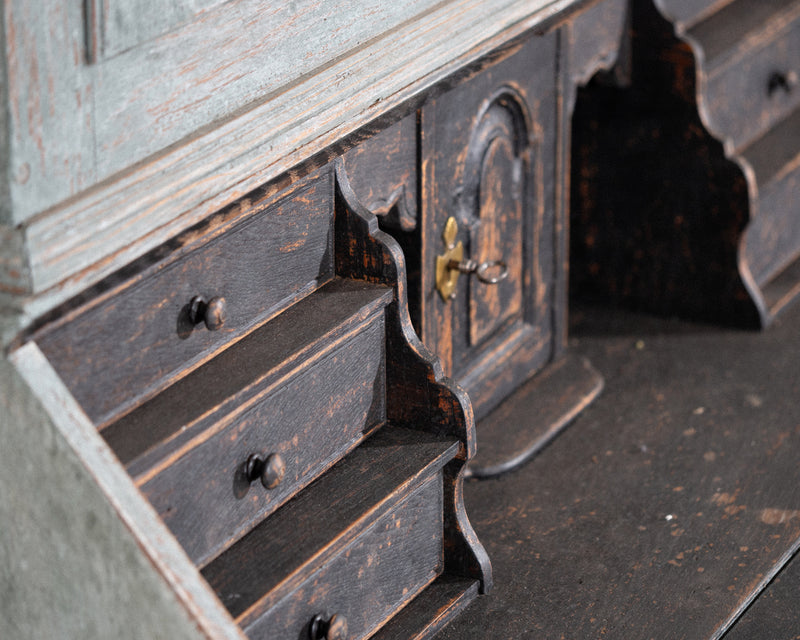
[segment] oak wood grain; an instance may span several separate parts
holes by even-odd
[[[308,624],[314,616],[320,614],[327,619],[334,615],[347,618],[348,638],[364,639],[433,581],[442,568],[441,523],[442,510],[440,477],[434,477],[413,492],[393,509],[378,519],[356,539],[320,567],[292,593],[255,620],[248,622],[256,612],[249,612],[241,622],[249,638],[270,638],[278,631],[292,638],[307,635]]]
[[[331,352],[332,348],[378,320],[382,307],[391,299],[387,288],[337,279],[287,310],[130,413],[102,430],[102,434],[134,476],[164,466],[163,459],[185,452],[195,438],[216,424],[240,413],[261,396],[280,385],[292,372],[306,368]]]
[[[243,409],[238,416],[213,434],[202,434],[203,441],[140,486],[195,563],[202,563],[233,542],[256,522],[274,511],[350,451],[367,435],[385,421],[384,328],[381,315],[356,328],[356,334],[347,336],[322,357],[287,375],[278,386]],[[258,480],[249,481],[244,472],[249,455],[281,455],[285,468],[283,478],[276,487],[266,490]]]
[[[419,433],[389,425],[381,429],[316,482],[203,569],[203,574],[235,617],[253,619],[297,588],[316,570],[401,501],[415,488],[439,474],[444,464],[456,454],[457,446],[455,441],[433,437],[420,438]],[[248,614],[257,603],[259,614]]]
[[[174,257],[152,267],[149,276],[134,282],[125,292],[90,305],[67,322],[48,331],[38,339],[41,347],[91,418],[100,425],[107,423],[145,395],[158,391],[177,373],[183,374],[199,361],[332,278],[331,236],[333,217],[332,181],[330,172],[308,182],[290,196],[257,215],[253,215],[220,237],[214,237],[175,261]],[[217,332],[194,326],[189,317],[189,302],[198,294],[208,299],[218,295],[227,301],[228,319]]]

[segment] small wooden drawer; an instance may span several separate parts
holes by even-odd
[[[193,561],[202,565],[348,453],[385,420],[385,307],[392,299],[391,291],[383,286],[337,279],[250,335],[137,410],[101,432]],[[301,318],[318,315],[317,321],[301,324]],[[179,404],[189,405],[187,410],[172,409]]]
[[[311,626],[316,617],[324,625],[332,620],[345,621],[347,629],[346,640],[358,640],[369,636],[440,574],[442,570],[442,476],[438,473],[398,505],[378,519],[358,537],[307,578],[300,586],[262,614],[257,606],[253,611],[254,615],[245,614],[238,620],[251,640],[264,640],[276,638],[309,638]]]
[[[40,347],[92,420],[101,427],[114,419],[125,408],[172,382],[174,375],[182,375],[202,359],[307,294],[333,277],[332,229],[333,223],[333,177],[329,170],[306,181],[276,203],[253,213],[244,221],[189,252],[180,251],[70,317],[37,339]]]
[[[786,267],[797,259],[800,252],[800,215],[798,215],[798,195],[800,195],[800,164],[776,180],[765,185],[759,195],[758,206],[758,215],[752,220],[745,236],[744,251],[752,275],[756,283],[763,287],[774,278]],[[796,118],[796,125],[800,127],[800,118]],[[796,157],[800,160],[800,154]]]
[[[141,487],[193,560],[199,564],[235,539],[256,521],[266,516],[346,454],[385,419],[385,383],[383,353],[384,331],[382,316],[376,316],[370,323],[311,366],[295,373],[274,392],[257,401],[249,410],[148,481]],[[259,456],[265,461],[255,467],[269,467],[269,458],[284,469],[252,469],[249,480],[246,467],[251,456]]]
[[[782,119],[800,104],[800,15],[775,33],[766,34],[758,39],[757,44],[739,49],[728,58],[722,53],[708,63],[708,74],[703,92],[705,97],[705,108],[712,127],[716,133],[732,140],[734,148],[738,149],[754,140]]]

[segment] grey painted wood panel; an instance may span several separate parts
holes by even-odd
[[[676,24],[677,28],[682,30],[695,23],[731,1],[729,0],[654,0],[654,2],[664,16]]]
[[[0,487],[0,593],[0,637],[18,639],[61,640],[65,638],[133,640],[143,638],[169,637],[178,640],[243,640],[242,634],[160,520],[71,397],[34,343],[30,343],[0,361]]]
[[[93,97],[95,89],[92,76],[84,63],[83,19],[81,3],[72,1],[12,0],[4,6],[4,51],[8,83],[3,87],[9,115],[8,156],[0,159],[4,172],[8,178],[10,201],[0,222],[15,223],[35,211],[40,211],[94,184],[96,180]]]
[[[552,18],[573,4],[573,0],[506,0],[490,3],[474,0],[452,0],[394,26],[381,37],[363,39],[347,56],[326,60],[307,74],[271,91],[262,90],[255,100],[236,112],[233,95],[222,120],[209,121],[195,120],[195,128],[181,142],[147,157],[135,154],[126,157],[126,170],[87,190],[87,181],[54,180],[32,171],[24,193],[12,194],[13,220],[27,223],[23,230],[30,267],[30,290],[44,295],[26,302],[26,313],[37,315],[157,245],[158,237],[177,233],[254,188],[447,76],[455,69],[494,49],[498,44]],[[63,89],[56,98],[63,107],[45,115],[62,128],[94,132],[103,125],[95,112],[77,119],[71,105],[76,95]],[[81,65],[61,76],[64,84],[75,84],[76,74],[92,72],[93,101],[100,104],[106,99],[98,94],[111,88],[98,82],[103,65]],[[86,157],[114,163],[99,138]],[[152,138],[175,139],[155,134],[161,122],[140,134],[145,148]],[[116,89],[132,96],[138,91],[130,80]],[[193,114],[190,104],[188,114],[175,115],[176,128]],[[26,101],[13,98],[12,109],[26,110]],[[18,69],[17,84],[30,83],[23,69]],[[83,28],[80,21],[69,22],[69,29]],[[109,65],[127,56],[123,54],[108,61]],[[66,148],[79,149],[81,145],[67,143]],[[138,64],[151,65],[145,57]]]
[[[110,57],[172,30],[195,17],[201,12],[206,11],[226,1],[224,0],[171,0],[167,2],[154,3],[150,0],[86,0],[88,17],[87,26],[88,47],[95,48],[91,57],[96,60]]]
[[[220,120],[278,91],[324,65],[348,56],[357,48],[434,6],[438,0],[407,0],[393,3],[380,0],[296,0],[292,2],[269,0],[234,0],[202,15],[181,29],[126,52],[98,66],[96,79],[95,110],[97,149],[104,159],[97,178],[103,179],[152,154],[188,136],[200,127]],[[362,73],[357,67],[341,70],[345,76]]]

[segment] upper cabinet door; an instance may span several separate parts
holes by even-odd
[[[479,417],[550,359],[553,352],[553,300],[556,271],[555,177],[556,159],[556,34],[535,37],[502,53],[499,60],[425,106],[422,113],[423,206],[422,211],[422,339],[441,356],[446,371],[468,390]],[[477,272],[454,274],[457,258],[464,270]],[[449,271],[450,283],[444,286],[443,270]]]

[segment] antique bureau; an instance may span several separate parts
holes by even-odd
[[[570,363],[565,375],[569,124],[577,87],[618,60],[628,14],[624,0],[340,2],[248,0],[179,1],[156,7],[145,0],[62,0],[48,4],[17,0],[4,6],[3,165],[0,223],[3,357],[0,372],[0,522],[0,633],[11,638],[428,638],[493,581],[489,560],[469,524],[460,492],[476,447],[475,416],[501,428],[514,390],[565,397],[538,428],[487,439],[511,442],[501,455],[515,463],[557,432],[599,389],[600,381],[586,363]],[[550,387],[534,386],[550,370]]]

